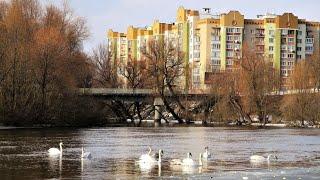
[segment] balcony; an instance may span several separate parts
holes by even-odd
[[[314,42],[314,38],[312,38],[308,37],[307,39],[306,37],[306,44],[313,44]]]
[[[295,37],[295,34],[288,34],[288,37]]]
[[[265,34],[263,33],[257,33],[256,32],[255,37],[260,38],[266,37],[265,36]]]

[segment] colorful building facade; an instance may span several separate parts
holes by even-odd
[[[205,8],[203,12],[195,10],[191,10],[180,7],[177,12],[176,23],[167,24],[156,21],[149,27],[143,28],[135,28],[130,26],[125,34],[109,30],[108,35],[109,45],[109,49],[112,55],[112,60],[116,63],[125,63],[131,59],[142,60],[143,58],[141,51],[147,49],[148,41],[163,38],[169,42],[173,42],[184,54],[184,64],[185,72],[180,81],[179,86],[184,89],[204,90],[208,88],[210,83],[207,78],[217,72],[232,70],[236,62],[241,59],[242,53],[244,46],[255,50],[255,52],[262,55],[264,59],[270,62],[280,75],[284,86],[293,70],[294,66],[298,61],[306,59],[310,56],[319,51],[320,37],[320,23],[307,21],[304,19],[300,19],[292,13],[285,13],[281,15],[270,14],[262,15],[258,15],[256,19],[245,19],[243,15],[237,11],[231,11],[224,14],[212,15],[209,9]],[[117,70],[118,74],[121,74],[122,68],[114,66]]]

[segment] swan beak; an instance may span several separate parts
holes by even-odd
[[[278,157],[276,156],[275,155],[275,159],[278,160]]]

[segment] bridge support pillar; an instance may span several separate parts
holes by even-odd
[[[154,106],[155,112],[154,123],[156,127],[161,125],[161,120],[162,114],[161,116],[162,112],[162,107],[164,104],[161,98],[155,98],[154,101]]]

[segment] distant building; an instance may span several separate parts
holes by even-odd
[[[208,87],[206,77],[210,77],[212,73],[231,70],[236,60],[241,58],[243,45],[247,44],[249,48],[254,48],[255,52],[261,55],[272,64],[274,68],[278,70],[282,79],[282,84],[285,85],[288,77],[292,73],[295,63],[306,58],[319,51],[320,35],[320,22],[310,22],[299,18],[291,13],[285,13],[282,15],[269,14],[263,15],[258,15],[256,19],[245,19],[243,15],[237,11],[231,11],[227,13],[215,15],[211,13],[209,8],[204,8],[203,13],[196,10],[190,10],[180,7],[177,12],[176,22],[171,24],[162,23],[155,21],[150,27],[142,28],[135,28],[130,26],[126,34],[111,31],[110,29],[108,33],[109,47],[114,62],[126,63],[130,58],[140,60],[144,58],[141,51],[146,48],[149,40],[163,38],[177,46],[184,53],[186,71],[185,76],[181,78],[180,87],[188,89],[205,89]],[[115,67],[119,75],[123,69],[120,67]]]

